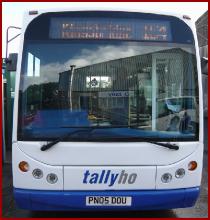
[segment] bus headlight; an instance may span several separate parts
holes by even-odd
[[[183,168],[179,168],[181,169],[176,170],[175,175],[176,178],[183,178],[185,174],[185,170]]]
[[[161,180],[163,183],[169,183],[172,179],[172,175],[170,173],[166,173],[162,175]]]
[[[58,178],[56,174],[52,173],[51,173],[47,175],[47,181],[51,184],[55,184],[58,180]]]
[[[42,170],[38,169],[34,169],[32,173],[32,174],[34,178],[39,179],[43,177],[43,173]]]

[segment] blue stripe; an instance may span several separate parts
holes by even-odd
[[[112,210],[116,209],[143,210],[156,210],[178,208],[190,207],[194,205],[199,195],[200,187],[196,187],[192,188],[181,189],[165,190],[149,190],[115,191],[56,191],[34,190],[20,189],[14,188],[14,194],[16,202],[19,208],[31,210],[89,210],[93,209]],[[132,196],[132,205],[128,207],[126,206],[98,206],[96,207],[86,206],[86,196]]]

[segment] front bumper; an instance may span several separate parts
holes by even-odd
[[[16,202],[19,208],[23,209],[34,210],[89,210],[93,209],[104,210],[157,210],[190,207],[194,205],[199,195],[200,187],[195,187],[191,188],[182,189],[164,190],[143,190],[115,191],[50,191],[36,190],[20,189],[14,188],[14,194]],[[132,202],[131,206],[86,206],[85,202],[86,200],[86,196],[132,196]]]

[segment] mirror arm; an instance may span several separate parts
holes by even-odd
[[[13,40],[17,38],[20,34],[18,34],[10,39],[9,38],[9,30],[12,29],[16,29],[21,30],[21,28],[19,27],[13,26],[9,26],[6,31],[6,57],[5,57],[7,60],[8,56],[8,44]]]

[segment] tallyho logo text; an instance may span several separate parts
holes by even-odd
[[[83,182],[83,184],[106,184],[110,187],[116,184],[134,184],[137,178],[137,174],[136,173],[132,173],[128,174],[125,170],[123,170],[120,172],[113,172],[110,170],[102,170],[99,172],[92,172],[91,174],[90,170],[86,170],[84,173]]]

